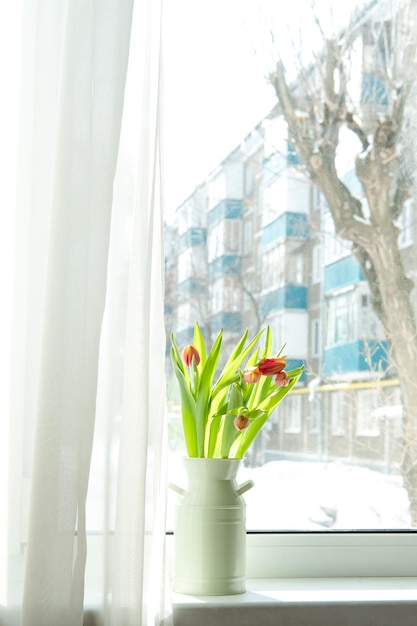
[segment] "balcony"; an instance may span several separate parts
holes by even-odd
[[[285,371],[288,371],[287,372],[300,367],[303,365],[305,366],[306,364],[305,360],[301,359],[290,358],[286,360],[286,364]],[[305,382],[306,380],[306,369],[304,369],[302,374],[299,380],[299,382]]]
[[[279,311],[285,309],[307,309],[307,287],[298,285],[286,285],[284,286],[272,291],[261,296],[260,304],[261,314],[265,316],[275,311]]]
[[[285,212],[272,222],[263,228],[262,233],[262,245],[267,246],[271,244],[280,242],[290,238],[300,239],[304,240],[308,239],[309,233],[307,215],[302,213],[289,212]]]
[[[236,255],[222,255],[210,263],[208,270],[209,278],[212,279],[219,276],[228,275],[239,275],[241,271],[241,258]]]
[[[221,312],[214,315],[211,319],[211,328],[214,333],[218,333],[222,329],[226,332],[241,333],[241,320],[240,313],[236,312]]]
[[[376,73],[364,73],[362,78],[361,99],[361,103],[375,105],[388,106],[389,102],[387,92],[386,84],[387,80]]]
[[[362,374],[368,372],[375,372],[386,371],[388,364],[388,347],[386,341],[367,340],[359,339],[324,349],[323,376],[351,374],[353,379],[356,374]]]
[[[205,282],[198,280],[194,278],[189,278],[178,284],[178,294],[180,298],[200,296],[200,297],[204,295],[206,290]]]
[[[238,199],[224,199],[217,204],[214,208],[209,211],[208,216],[208,225],[212,226],[219,221],[226,219],[237,219],[242,217],[242,200]]]
[[[357,260],[353,256],[348,256],[340,259],[329,265],[325,266],[324,273],[324,294],[329,293],[359,282],[365,280],[363,273]]]
[[[187,248],[195,246],[202,245],[206,243],[207,235],[205,228],[201,228],[193,227],[195,228],[190,228],[185,232],[181,236],[179,240],[179,251],[181,252]]]

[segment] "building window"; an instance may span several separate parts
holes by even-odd
[[[253,250],[253,228],[252,219],[244,222],[243,241],[243,249],[242,251],[244,255],[250,254]]]
[[[210,229],[208,236],[208,261],[210,262],[219,257],[230,254],[233,255],[240,254],[241,250],[241,221],[234,219],[225,219],[218,223]]]
[[[285,253],[284,246],[280,245],[263,253],[261,258],[262,268],[262,274],[261,279],[263,291],[269,291],[274,289],[283,285],[285,280],[285,265],[284,261]]]
[[[203,251],[201,246],[194,246],[186,249],[178,255],[178,282],[179,284],[188,279],[193,278],[201,281],[206,274],[206,264]]]
[[[254,190],[254,184],[255,178],[254,171],[254,167],[253,163],[248,163],[245,168],[245,182],[244,180],[245,195],[252,195]]]
[[[326,347],[329,347],[350,341],[355,339],[357,335],[357,300],[355,290],[351,290],[336,296],[329,297],[327,300],[327,328]]]
[[[298,285],[303,284],[304,280],[304,259],[303,255],[299,254],[293,254],[289,256],[288,263],[286,263],[287,271],[287,282],[294,285]]]
[[[189,248],[184,251],[178,256],[178,282],[180,283],[189,278],[193,276],[193,252],[192,248]]]
[[[273,222],[276,218],[287,210],[287,180],[285,176],[280,176],[269,185],[264,187],[263,192],[262,215],[262,226],[265,226]]]
[[[318,357],[321,353],[322,349],[321,342],[321,325],[319,319],[314,319],[311,324],[311,351],[313,357]]]
[[[378,394],[376,390],[370,389],[366,389],[362,390],[358,390],[356,397],[356,432],[357,436],[366,437],[376,437],[380,435],[380,425],[378,417],[375,414],[375,410],[378,406]]]
[[[400,248],[404,248],[409,246],[413,243],[414,239],[414,199],[409,199],[404,202],[402,211],[397,221],[397,224],[400,230],[398,241]]]
[[[313,210],[317,210],[315,211],[321,210],[324,205],[324,198],[318,187],[315,186],[313,189]]]
[[[237,312],[241,310],[242,306],[242,292],[239,278],[226,276],[218,279],[212,284],[210,291],[210,298],[211,312],[214,314],[221,312]]]
[[[344,417],[345,403],[343,399],[343,394],[336,392],[332,392],[330,395],[330,416],[331,432],[332,436],[345,436],[345,421]]]
[[[291,395],[286,398],[285,417],[285,425],[284,429],[285,433],[290,434],[297,434],[301,432],[302,424],[302,408],[301,403],[302,399],[301,395]]]
[[[336,235],[333,219],[329,212],[324,215],[324,231],[325,235],[324,240],[324,264],[328,264],[345,256],[348,256],[351,252],[350,246],[347,242]]]
[[[190,302],[184,302],[179,305],[177,311],[177,327],[178,331],[193,327],[196,312],[193,306]]]
[[[208,210],[210,210],[217,206],[226,196],[226,178],[224,173],[220,173],[220,174],[211,179],[208,184]]]
[[[312,283],[316,284],[321,282],[323,274],[322,249],[322,244],[317,244],[313,246],[312,253]]]

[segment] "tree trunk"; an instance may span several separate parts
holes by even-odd
[[[352,251],[359,262],[369,285],[373,307],[384,329],[389,347],[390,357],[397,370],[401,388],[403,411],[403,453],[401,465],[404,483],[410,502],[411,524],[417,526],[417,337],[415,317],[410,298],[413,283],[406,275],[398,243],[399,230],[395,224],[395,218],[401,213],[404,194],[398,168],[395,147],[398,131],[394,123],[389,119],[377,124],[372,143],[345,109],[342,97],[334,107],[327,107],[327,101],[335,96],[333,86],[328,84],[323,91],[326,95],[325,116],[319,124],[316,117],[306,126],[305,116],[297,114],[293,99],[285,79],[283,66],[279,62],[271,81],[275,88],[288,129],[288,137],[312,181],[319,187],[327,202],[335,224],[336,232],[339,236],[352,242]],[[344,122],[362,141],[363,152],[356,159],[356,173],[363,186],[369,207],[369,216],[365,215],[361,203],[340,180],[335,165],[336,148],[339,141],[339,129]],[[332,82],[333,71],[328,71],[328,76]]]

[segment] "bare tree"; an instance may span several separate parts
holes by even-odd
[[[312,65],[300,67],[295,79],[290,80],[282,58],[278,59],[269,77],[279,101],[279,113],[283,115],[288,127],[288,138],[306,174],[323,194],[333,217],[337,234],[352,243],[352,252],[358,261],[368,282],[374,309],[383,326],[400,382],[403,407],[403,443],[402,472],[409,499],[413,526],[417,526],[417,347],[416,317],[412,302],[413,282],[407,274],[398,243],[399,229],[397,223],[405,201],[413,192],[414,163],[407,162],[416,92],[417,3],[412,0],[404,0],[397,3],[388,3],[383,10],[375,1],[353,17],[349,27],[337,35],[323,40],[323,46]],[[355,195],[342,181],[337,160],[345,128],[358,138],[352,160],[366,200]],[[359,51],[361,62],[359,74],[353,60],[353,54]],[[351,96],[351,89],[357,86],[361,82],[361,97]]]

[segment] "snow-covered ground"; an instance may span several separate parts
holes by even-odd
[[[370,469],[337,462],[320,463],[279,460],[269,462],[260,467],[253,469],[242,466],[237,477],[239,484],[250,478],[255,482],[254,487],[245,493],[247,525],[247,530],[285,530],[306,531],[329,530],[364,530],[405,529],[410,528],[409,506],[406,492],[402,485],[402,476],[384,474]],[[173,454],[170,469],[170,481],[185,488],[186,482],[181,458]],[[171,491],[168,497],[168,529],[173,527],[174,511],[177,495]]]

